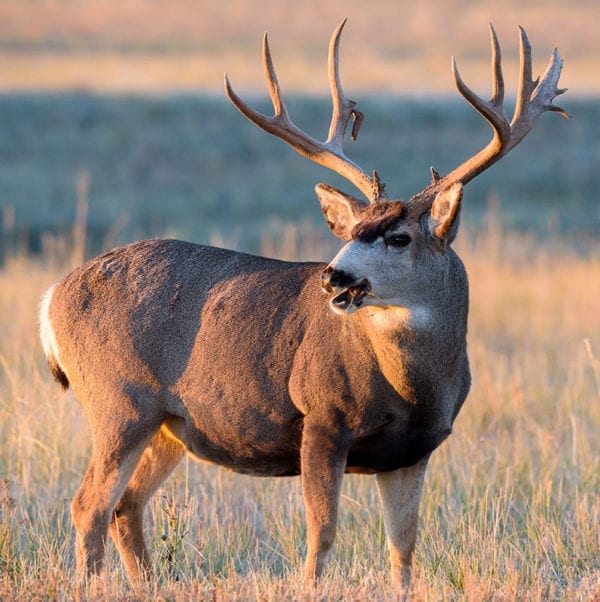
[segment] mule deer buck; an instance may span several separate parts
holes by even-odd
[[[329,78],[334,110],[326,142],[316,141],[293,124],[284,105],[265,35],[262,55],[275,116],[267,117],[250,108],[224,79],[227,97],[251,122],[280,138],[304,156],[344,176],[369,200],[369,204],[322,183],[315,189],[329,228],[346,243],[330,264],[287,262],[173,240],[148,240],[113,249],[77,268],[47,292],[41,304],[41,339],[51,370],[64,389],[71,385],[89,420],[93,447],[89,468],[72,503],[78,574],[83,583],[100,572],[109,532],[133,582],[147,575],[151,564],[141,528],[144,506],[186,453],[241,473],[265,476],[300,475],[307,519],[306,581],[318,579],[335,535],[338,502],[343,473],[375,474],[383,511],[394,585],[407,587],[416,535],[419,501],[428,457],[447,437],[471,386],[466,344],[468,301],[467,274],[451,245],[457,231],[463,186],[521,142],[544,110],[566,112],[552,104],[563,63],[555,50],[543,78],[532,81],[530,45],[524,31],[520,30],[520,82],[514,118],[509,123],[503,108],[504,88],[499,45],[491,27],[493,93],[490,101],[481,100],[463,82],[454,64],[454,75],[459,92],[491,125],[494,137],[484,149],[442,178],[432,168],[433,182],[408,201],[390,200],[376,171],[370,175],[345,156],[341,143],[352,118],[354,139],[363,116],[343,93],[339,78],[338,51],[343,22],[332,35],[329,51]]]

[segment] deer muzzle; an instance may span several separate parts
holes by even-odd
[[[351,275],[341,270],[328,266],[321,274],[321,287],[324,292],[336,294],[328,300],[334,311],[351,312],[361,307],[365,298],[371,291],[371,285],[367,278],[358,280]]]

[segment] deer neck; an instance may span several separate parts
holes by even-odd
[[[443,315],[434,308],[426,306],[405,307],[365,308],[362,317],[362,325],[384,376],[397,392],[407,399],[413,398],[416,390],[423,389],[423,384],[427,382],[439,384],[440,376],[446,374],[452,379],[452,365],[460,370],[460,361],[465,353],[466,345],[465,340],[466,326],[458,315],[448,321],[448,314]]]

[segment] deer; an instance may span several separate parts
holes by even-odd
[[[333,107],[328,137],[323,143],[302,131],[291,120],[282,97],[266,34],[261,53],[274,114],[272,118],[256,111],[237,95],[225,74],[225,93],[233,105],[255,125],[284,141],[303,156],[340,175],[364,195],[365,201],[321,182],[315,189],[327,226],[344,244],[329,263],[284,261],[175,240],[157,239],[131,243],[108,251],[78,267],[44,294],[40,310],[41,342],[52,373],[66,391],[70,385],[88,420],[92,449],[89,467],[70,506],[76,534],[76,575],[83,584],[100,575],[110,535],[134,584],[153,575],[142,529],[144,506],[186,454],[240,473],[259,476],[300,476],[307,528],[307,548],[304,572],[306,584],[317,584],[335,536],[343,474],[375,475],[385,527],[392,586],[404,592],[409,587],[423,481],[430,455],[449,435],[470,388],[471,378],[467,353],[468,279],[464,265],[452,246],[458,229],[463,187],[520,143],[544,111],[570,115],[552,101],[566,90],[557,88],[563,62],[555,48],[543,77],[532,80],[531,46],[524,30],[520,28],[520,79],[514,115],[510,122],[504,111],[504,85],[499,42],[490,24],[493,90],[488,102],[465,86],[453,58],[452,69],[458,91],[489,124],[494,135],[488,145],[443,177],[431,167],[432,182],[409,200],[390,199],[376,170],[369,174],[346,156],[342,144],[351,121],[351,137],[355,140],[364,116],[343,93],[339,72],[339,46],[344,20],[331,35],[328,54],[328,75]]]

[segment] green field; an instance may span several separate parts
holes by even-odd
[[[104,245],[165,233],[199,242],[224,241],[226,245],[259,252],[262,238],[284,229],[286,223],[303,224],[302,233],[310,238],[326,233],[312,187],[323,180],[355,194],[350,184],[301,158],[280,141],[270,137],[246,121],[225,100],[193,96],[152,98],[81,95],[6,95],[0,97],[0,204],[4,217],[3,246],[38,250],[45,233],[64,235],[75,219],[78,178],[84,173],[89,177],[89,251],[96,252]],[[572,100],[560,98],[573,117],[570,121],[553,114],[543,114],[535,130],[510,155],[467,187],[462,220],[477,229],[490,203],[496,205],[502,226],[532,232],[546,240],[557,235],[576,237],[581,244],[600,233],[600,218],[596,192],[600,187],[600,105],[594,100]],[[376,101],[368,98],[358,105],[367,115],[358,141],[346,143],[347,153],[368,171],[378,169],[392,196],[407,198],[428,184],[430,164],[443,174],[485,145],[490,137],[488,125],[462,101],[390,99]],[[329,101],[294,97],[288,102],[295,121],[315,136],[324,137],[329,122]],[[256,101],[256,105],[270,111],[264,101]]]

